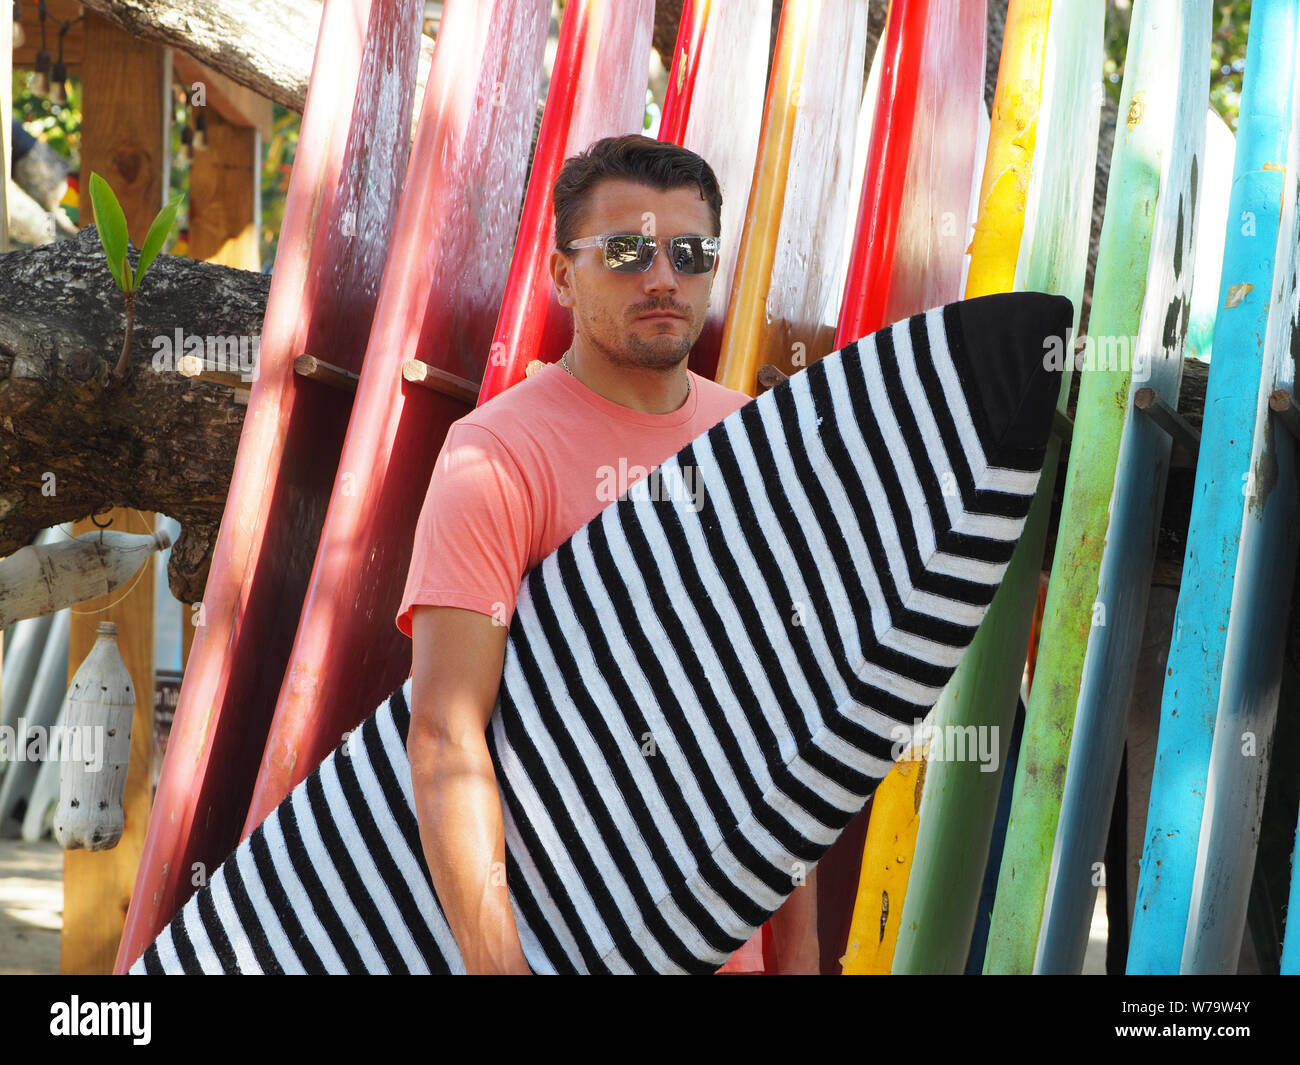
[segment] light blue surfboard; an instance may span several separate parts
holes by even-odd
[[[1291,112],[1298,0],[1257,0],[1253,8],[1237,143],[1236,165],[1189,535],[1169,657],[1128,964],[1130,973],[1177,972],[1186,966],[1185,942],[1203,920],[1214,928],[1213,962],[1204,954],[1196,967],[1233,967],[1240,944],[1263,794],[1263,776],[1276,705],[1286,613],[1279,598],[1289,598],[1294,542],[1288,564],[1279,557],[1287,514],[1295,514],[1291,442],[1267,414],[1267,394],[1286,377],[1282,330],[1292,311],[1269,316]],[[1256,734],[1252,755],[1242,756],[1244,730]],[[1258,802],[1244,794],[1253,781],[1259,785]]]

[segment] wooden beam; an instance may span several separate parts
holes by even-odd
[[[68,851],[64,859],[64,906],[61,971],[66,974],[111,974],[139,862],[151,804],[150,762],[154,690],[153,623],[153,557],[132,585],[74,609],[68,680],[92,647],[99,621],[117,622],[121,652],[134,681],[137,699],[133,725],[131,761],[124,794],[125,830],[116,848],[101,852]],[[132,242],[138,247],[164,200],[168,184],[169,156],[170,64],[168,51],[135,39],[89,12],[84,24],[87,44],[83,78],[82,172],[88,182],[91,171],[100,173],[112,186],[125,213]],[[132,532],[153,532],[154,514],[116,508],[109,513],[115,529]],[[94,528],[87,520],[74,526],[76,534]],[[82,209],[83,225],[91,220],[91,209]]]
[[[471,407],[477,404],[481,385],[417,359],[410,359],[403,363],[402,374],[404,380],[431,390],[440,392],[459,400]]]
[[[240,269],[259,271],[261,267],[258,229],[259,165],[259,134],[256,127],[233,125],[212,106],[207,107],[207,147],[195,150],[190,172],[189,207],[189,253],[192,258]]]
[[[300,354],[294,360],[294,371],[296,375],[317,381],[337,390],[355,394],[359,381],[359,374],[342,368],[307,354]]]
[[[239,127],[256,127],[264,141],[269,141],[273,133],[271,101],[193,58],[184,52],[178,50],[171,53],[175,80],[192,90],[196,83],[202,83],[207,106],[219,113],[230,124]],[[209,123],[213,113],[209,110]]]

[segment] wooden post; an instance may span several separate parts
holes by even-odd
[[[190,257],[236,268],[256,271],[260,270],[258,227],[259,169],[259,133],[257,127],[236,125],[226,119],[216,107],[203,108],[206,113],[208,148],[195,151],[190,173],[189,212]]]
[[[155,562],[152,556],[126,594],[120,589],[74,608],[69,661],[70,678],[93,646],[100,621],[117,622],[121,653],[134,682],[137,696],[130,759],[124,798],[125,828],[118,846],[105,852],[65,852],[61,972],[68,974],[111,974],[142,849],[151,804],[150,773],[154,676],[153,573]],[[82,187],[96,171],[113,187],[126,216],[131,242],[139,248],[154,217],[165,201],[169,178],[170,60],[167,50],[139,41],[88,11],[84,23]],[[155,515],[117,507],[108,514],[116,530],[151,534]],[[88,196],[83,198],[82,222],[92,221]],[[74,534],[94,528],[87,519],[76,524]],[[147,346],[147,338],[137,337],[138,344]]]

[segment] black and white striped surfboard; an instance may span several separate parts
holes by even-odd
[[[951,304],[895,325],[817,362],[700,436],[571,538],[526,577],[511,625],[501,695],[487,735],[503,797],[508,853],[506,876],[526,956],[536,972],[709,972],[720,966],[783,901],[865,802],[919,719],[925,718],[975,633],[1014,549],[1036,487],[1060,380],[1045,352],[1064,341],[1072,309],[1063,297],[1016,293]],[[408,680],[247,839],[135,964],[131,972],[457,972],[464,967],[433,890],[417,830],[405,744],[410,690]]]

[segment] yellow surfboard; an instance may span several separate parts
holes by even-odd
[[[926,771],[928,749],[920,748],[911,757],[897,762],[876,790],[865,843],[861,874],[846,950],[841,962],[843,975],[888,974],[899,935],[899,923],[919,822],[918,816]]]
[[[782,8],[754,173],[724,327],[716,379],[730,388],[755,395],[757,369],[770,363],[790,375],[833,350],[833,326],[843,283],[841,235],[850,224],[856,195],[851,178],[859,104],[863,90],[866,49],[866,6],[837,0],[786,0]]]
[[[968,250],[971,256],[965,298],[1012,290],[1021,241],[1040,102],[1050,0],[1012,0],[1008,10],[974,236]],[[844,973],[883,974],[891,971],[916,844],[927,763],[923,755],[921,761],[899,761],[878,788],[872,808]]]

